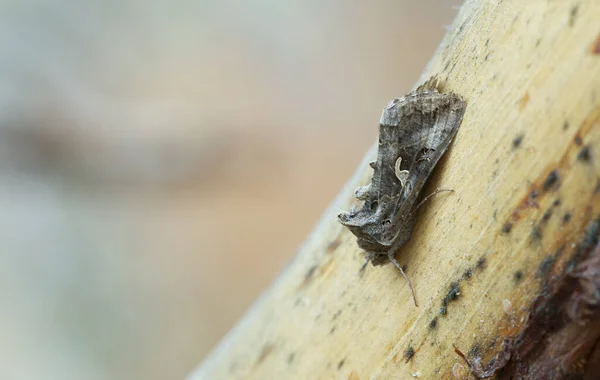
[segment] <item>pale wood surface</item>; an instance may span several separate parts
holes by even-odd
[[[362,275],[358,272],[364,260],[353,235],[336,222],[336,214],[356,203],[351,194],[358,185],[367,183],[371,174],[367,162],[376,154],[373,149],[284,272],[189,379],[402,379],[417,376],[424,378],[468,378],[466,367],[453,350],[453,343],[467,352],[476,345],[485,360],[499,350],[502,337],[519,332],[542,281],[539,268],[543,261],[560,250],[552,269],[560,272],[576,247],[586,225],[600,214],[600,195],[596,194],[600,168],[600,57],[597,53],[600,35],[600,2],[594,1],[468,1],[421,79],[437,73],[447,88],[465,97],[468,108],[454,143],[438,166],[426,191],[439,187],[454,189],[454,193],[440,194],[421,210],[411,240],[396,255],[414,284],[419,307],[413,305],[407,285],[394,266],[368,267]],[[446,314],[440,315],[443,299],[455,283],[459,288],[459,296],[447,305]],[[375,119],[372,126],[374,140],[378,125]],[[547,181],[554,170],[556,181]],[[415,352],[408,361],[407,351]]]

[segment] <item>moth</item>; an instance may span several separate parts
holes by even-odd
[[[393,99],[383,110],[379,125],[379,131],[377,160],[370,163],[373,173],[371,181],[368,185],[357,188],[355,192],[356,199],[364,202],[359,210],[340,213],[337,219],[356,236],[359,247],[365,250],[365,258],[375,266],[392,262],[400,271],[408,283],[415,305],[417,302],[412,285],[395,256],[397,250],[410,239],[416,216],[416,211],[428,197],[418,204],[424,184],[447,149],[460,126],[466,106],[465,100],[453,93],[439,93],[437,77],[433,77],[414,91],[401,98]]]

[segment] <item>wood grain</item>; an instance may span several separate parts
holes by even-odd
[[[600,1],[467,1],[421,79],[437,74],[449,89],[467,99],[467,109],[459,132],[428,184],[429,192],[438,187],[454,189],[454,193],[440,194],[421,210],[411,239],[397,255],[415,286],[419,307],[413,305],[407,285],[394,266],[369,267],[359,272],[364,260],[353,235],[336,222],[335,214],[353,204],[353,189],[368,182],[371,171],[367,164],[376,151],[371,151],[299,251],[295,259],[189,379],[340,379],[469,378],[467,365],[453,350],[455,344],[469,357],[479,356],[485,362],[499,352],[503,338],[515,336],[522,330],[545,283],[560,276],[585,237],[589,224],[600,216],[600,57],[597,46],[600,35]],[[374,119],[372,136],[376,139],[377,123]]]

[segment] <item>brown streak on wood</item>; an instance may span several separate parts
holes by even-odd
[[[520,109],[523,110],[529,102],[530,98],[529,94],[527,91],[522,97],[519,102]]]
[[[599,34],[592,44],[590,51],[592,54],[596,55],[600,54],[600,34]]]
[[[272,353],[274,349],[274,345],[272,344],[266,344],[262,349],[260,354],[254,366],[258,366],[263,363],[264,360]]]
[[[330,275],[332,272],[334,268],[334,261],[335,260],[331,259],[322,266],[320,268],[320,275],[323,279],[324,278]]]

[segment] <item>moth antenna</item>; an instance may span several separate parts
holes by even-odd
[[[415,306],[419,307],[418,306],[418,305],[412,284],[405,273],[400,265],[397,261],[392,253],[388,253],[388,257],[391,262],[399,269],[401,273],[407,282],[409,286]]]
[[[454,192],[454,190],[452,189],[436,189],[433,193],[427,196],[414,208],[412,212],[414,212],[420,207],[428,200],[433,196],[439,193],[448,191],[449,192]]]

